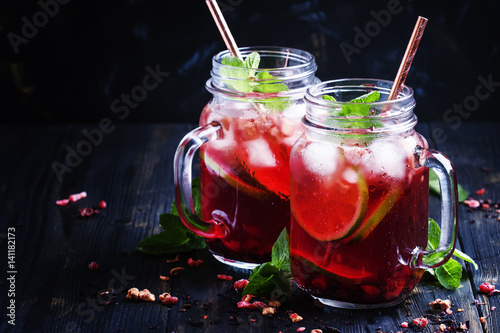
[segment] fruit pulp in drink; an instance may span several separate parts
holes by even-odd
[[[215,218],[226,225],[228,231],[224,237],[207,239],[208,247],[213,253],[226,259],[252,263],[260,263],[269,261],[273,244],[283,229],[289,225],[290,218],[289,189],[289,153],[294,143],[303,131],[301,120],[304,110],[303,105],[294,105],[282,112],[267,112],[250,107],[244,108],[232,107],[228,104],[218,105],[213,109],[206,106],[199,121],[203,124],[216,120],[222,125],[223,137],[200,146],[200,173],[202,204],[202,218],[206,220]]]
[[[428,233],[428,168],[416,166],[412,149],[417,145],[426,146],[425,138],[415,133],[404,138],[381,138],[362,144],[333,145],[325,142],[303,141],[295,147],[291,154],[292,171],[291,184],[291,201],[292,219],[290,233],[292,273],[297,284],[317,298],[353,304],[395,304],[408,295],[421,278],[424,270],[410,268],[411,253],[417,247],[426,249]]]

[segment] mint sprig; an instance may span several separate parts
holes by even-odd
[[[231,56],[223,58],[221,63],[227,66],[222,66],[221,70],[221,74],[229,79],[224,80],[228,88],[245,93],[255,92],[260,93],[274,94],[285,91],[289,91],[288,87],[283,80],[273,76],[268,71],[262,70],[258,71],[260,60],[260,55],[256,52],[251,52],[243,61],[239,58]],[[291,104],[289,97],[268,97],[257,102],[271,111],[282,111]]]
[[[462,266],[457,260],[450,258],[446,263],[438,267],[425,270],[435,277],[440,284],[447,289],[454,290],[460,286],[460,282],[462,275]],[[439,226],[433,219],[429,218],[427,250],[431,251],[437,249],[439,246],[441,231]],[[478,268],[477,263],[469,256],[457,249],[455,249],[453,256],[459,258],[472,264],[477,271]]]
[[[361,128],[359,129],[381,127],[383,126],[380,121],[367,119],[365,120],[355,121],[348,118],[353,117],[366,117],[370,116],[371,108],[369,104],[378,101],[380,98],[380,93],[377,91],[372,91],[353,99],[348,102],[353,104],[342,104],[340,110],[335,110],[333,115],[337,117],[343,117],[347,118],[346,121],[340,120],[339,125],[344,128]],[[323,95],[321,99],[333,102],[338,102],[332,95]],[[335,105],[340,107],[340,104]],[[358,104],[360,105],[353,105]]]
[[[249,282],[243,291],[244,295],[248,294],[258,296],[267,297],[273,300],[277,300],[282,303],[291,300],[293,279],[291,272],[288,237],[286,229],[284,229],[273,246],[272,251],[271,262],[266,262],[254,268],[249,278]]]
[[[174,203],[172,205],[170,213],[160,214],[159,223],[163,230],[157,234],[152,235],[140,241],[136,247],[136,250],[142,253],[152,255],[160,255],[187,252],[198,249],[202,249],[206,247],[206,243],[204,238],[198,236],[184,226],[178,214]],[[195,178],[192,183],[193,199],[196,213],[201,215],[201,199],[200,182],[199,178]]]

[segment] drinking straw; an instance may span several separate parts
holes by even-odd
[[[427,23],[428,19],[421,16],[419,16],[416,23],[412,34],[401,63],[392,87],[389,95],[388,100],[398,99],[397,98],[403,86],[409,71],[416,52],[423,34],[425,27]]]
[[[227,48],[232,56],[237,57],[243,60],[235,41],[224,18],[218,5],[216,0],[206,0],[206,3],[209,9],[223,39],[225,43]]]

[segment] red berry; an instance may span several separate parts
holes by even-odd
[[[479,286],[479,291],[485,294],[489,294],[491,292],[495,290],[495,285],[490,284],[490,283],[485,282]]]

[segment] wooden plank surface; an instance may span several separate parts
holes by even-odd
[[[459,290],[451,291],[438,287],[433,280],[422,281],[406,301],[390,309],[354,311],[315,307],[311,298],[303,291],[296,289],[291,303],[282,307],[274,318],[263,317],[257,312],[237,310],[236,305],[241,295],[232,288],[232,282],[217,279],[217,274],[226,274],[238,279],[248,277],[248,272],[227,267],[213,259],[206,249],[180,255],[177,263],[165,262],[174,256],[148,256],[137,253],[133,248],[140,240],[159,231],[158,216],[168,211],[173,200],[172,158],[178,142],[194,125],[117,125],[111,132],[95,136],[87,155],[72,164],[71,172],[58,173],[53,170],[54,162],[65,163],[67,151],[73,149],[85,152],[84,140],[90,141],[81,130],[92,131],[96,126],[71,125],[37,126],[0,126],[0,152],[4,161],[0,165],[1,248],[7,256],[7,230],[14,227],[16,244],[15,277],[16,326],[12,326],[5,320],[0,321],[0,332],[293,332],[304,326],[307,332],[315,328],[335,328],[342,332],[380,332],[414,331],[401,328],[400,323],[431,313],[427,304],[436,298],[451,299],[454,311],[449,319],[468,324],[470,332],[498,332],[499,319],[492,307],[499,307],[500,296],[487,297],[478,293],[478,286],[484,281],[498,283],[500,259],[499,228],[496,212],[470,211],[462,204],[460,209],[459,247],[478,262],[480,269],[475,271],[468,263]],[[483,187],[487,190],[482,197],[499,203],[500,160],[498,156],[500,124],[464,124],[456,131],[441,123],[419,125],[417,130],[429,139],[430,144],[450,157],[455,164],[459,181],[471,193]],[[132,302],[125,299],[126,292],[130,287],[147,288],[156,295],[168,291],[179,298],[179,303],[170,308],[158,302]],[[81,191],[87,191],[87,198],[64,207],[55,206],[55,201]],[[107,208],[89,217],[80,217],[78,208],[95,206],[102,200],[107,201]],[[0,304],[5,310],[12,298],[6,294],[10,286],[7,276],[1,280]],[[178,265],[185,267],[185,271],[166,282],[159,279],[159,275],[168,275],[171,268]],[[434,140],[431,133],[436,128],[442,128],[448,136],[447,140]],[[305,320],[292,324],[286,315],[289,310],[301,314]],[[205,260],[205,264],[199,267],[189,267],[186,262],[189,257]],[[437,198],[431,197],[431,216],[438,213]],[[87,266],[92,261],[98,262],[99,269],[91,272]],[[5,260],[0,266],[6,276],[9,269]],[[424,332],[438,331],[437,325],[430,325]],[[109,288],[113,288],[116,295],[102,294]],[[472,301],[477,298],[483,305],[475,306]],[[478,319],[483,316],[487,317],[483,326]]]

